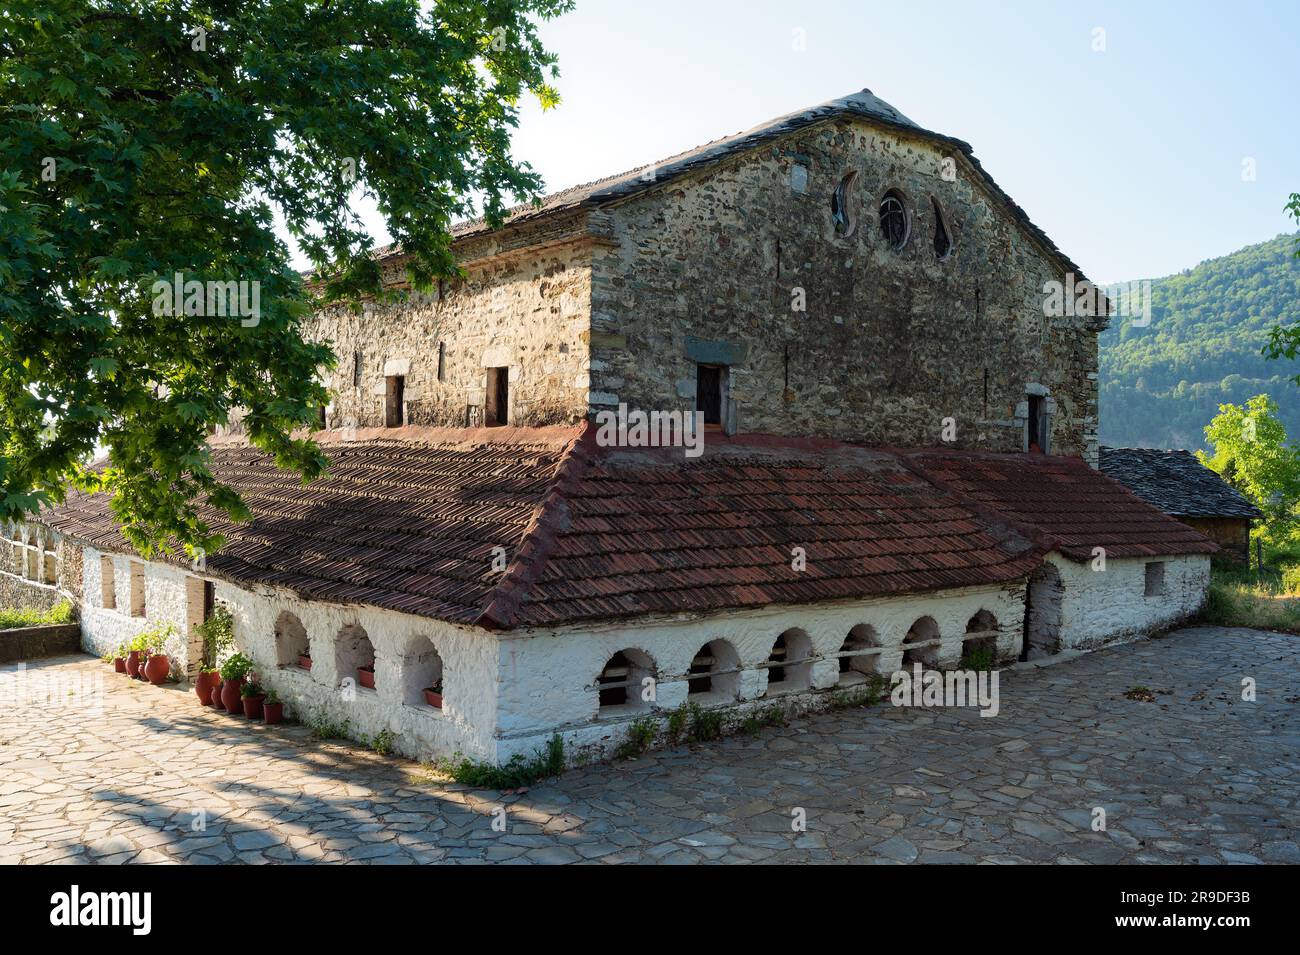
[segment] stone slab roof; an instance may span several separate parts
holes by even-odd
[[[907,453],[908,460],[933,483],[1033,531],[1040,545],[1080,561],[1092,559],[1094,547],[1103,547],[1108,557],[1135,557],[1217,552],[1217,544],[1144,501],[1119,482],[1087,465],[1082,459],[1036,455],[1004,455],[975,452],[929,451]]]
[[[1225,482],[1217,473],[1206,467],[1190,451],[1135,448],[1119,448],[1101,447],[1100,452],[1100,467],[1107,475],[1122,483],[1139,497],[1168,514],[1186,517],[1227,517],[1253,519],[1261,517],[1261,512],[1244,496]]]
[[[537,429],[372,429],[347,440],[322,432],[330,473],[307,486],[241,441],[216,441],[210,446],[213,471],[240,491],[255,518],[237,526],[209,508],[203,515],[228,539],[225,548],[207,558],[205,573],[244,585],[282,586],[306,599],[362,604],[492,629],[560,625],[590,620],[839,600],[1001,583],[1026,577],[1052,548],[1083,560],[1100,544],[1115,556],[1213,552],[1214,544],[1082,463],[1066,459],[869,449],[822,439],[709,436],[703,457],[688,460],[680,448],[631,450],[597,448],[593,427]],[[129,551],[103,496],[74,493],[42,520],[63,533],[107,551]],[[505,555],[506,571],[493,570],[493,553]],[[795,570],[796,548],[802,548],[807,568]]]

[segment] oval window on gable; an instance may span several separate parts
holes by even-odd
[[[896,190],[891,189],[885,194],[880,203],[879,212],[882,235],[891,248],[900,250],[906,245],[910,230],[909,218],[903,196]]]
[[[932,196],[931,200],[935,219],[933,245],[936,256],[939,261],[945,261],[952,252],[953,242],[942,209],[937,199]]]
[[[857,175],[856,171],[849,171],[838,183],[832,195],[831,202],[831,214],[835,230],[835,234],[839,237],[847,237],[852,233],[855,227],[851,210],[851,191]]]

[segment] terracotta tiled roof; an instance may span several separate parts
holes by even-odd
[[[205,507],[201,513],[228,541],[220,553],[207,556],[206,572],[241,583],[280,585],[308,599],[364,604],[468,624],[476,619],[502,575],[491,571],[493,548],[502,546],[511,561],[578,430],[574,428],[476,431],[407,428],[400,439],[385,436],[382,429],[357,433],[357,442],[325,441],[330,474],[304,488],[293,473],[277,468],[268,456],[242,443],[214,443],[211,452],[213,473],[239,490],[255,516],[249,524],[233,525],[217,511]],[[71,493],[66,503],[45,516],[45,523],[102,549],[130,550],[109,513],[107,496]]]
[[[578,452],[590,458],[561,488],[564,516],[522,596],[490,605],[484,620],[495,624],[556,624],[580,619],[822,601],[995,583],[1024,576],[1040,563],[1043,555],[1026,537],[984,518],[905,469],[893,455],[827,441],[791,441],[748,436],[740,439],[713,438],[703,458],[689,462],[680,449],[603,451],[584,445]],[[807,569],[793,569],[794,547],[804,548]]]
[[[228,539],[225,548],[207,558],[206,573],[242,584],[285,587],[306,599],[362,604],[497,629],[788,603],[806,603],[999,583],[1026,577],[1052,548],[1083,560],[1099,545],[1115,556],[1210,552],[1215,545],[1077,460],[1059,458],[873,450],[826,440],[710,436],[704,456],[688,460],[681,449],[598,449],[591,428],[457,430],[410,428],[359,432],[352,441],[321,435],[330,463],[329,476],[306,486],[243,443],[213,443],[213,472],[241,492],[255,519],[236,526],[209,509],[204,516]],[[43,520],[64,533],[106,550],[129,550],[112,519],[106,496],[73,494]],[[506,571],[492,570],[493,552],[504,548]],[[807,568],[794,570],[795,548],[802,548]]]
[[[1115,448],[1101,447],[1100,452],[1100,467],[1107,475],[1122,483],[1145,501],[1171,515],[1194,517],[1232,517],[1248,519],[1260,518],[1261,512],[1240,493],[1229,485],[1215,472],[1205,466],[1189,451],[1136,448]]]
[[[1132,557],[1216,552],[1218,548],[1211,540],[1140,499],[1123,485],[1088,466],[1082,459],[1033,455],[998,455],[975,452],[935,452],[908,452],[905,457],[930,481],[979,505],[989,513],[1001,515],[1036,531],[1042,544],[1077,560],[1089,560],[1095,547],[1103,547],[1109,557]]]

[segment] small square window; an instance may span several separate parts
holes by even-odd
[[[487,368],[486,383],[486,399],[484,415],[484,424],[489,427],[504,426],[509,422],[509,382],[508,367]]]
[[[1165,594],[1165,562],[1148,562],[1145,566],[1145,578],[1144,595],[1148,597],[1159,596]]]

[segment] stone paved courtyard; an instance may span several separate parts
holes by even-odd
[[[325,862],[870,862],[1299,863],[1300,795],[1300,638],[1254,631],[1197,627],[1057,663],[1002,673],[1000,714],[988,719],[968,710],[847,709],[707,745],[663,751],[632,761],[580,769],[512,796],[431,782],[417,764],[338,743],[319,743],[297,724],[268,727],[199,707],[191,692],[136,684],[85,657],[57,657],[38,666],[43,675],[103,677],[103,714],[72,706],[19,706],[5,698],[0,719],[0,863]],[[1258,702],[1241,701],[1242,677],[1257,681]],[[1124,698],[1138,684],[1154,691],[1154,703]],[[1106,832],[1091,831],[1094,807],[1106,809]],[[507,808],[507,832],[493,831],[493,810]],[[806,811],[807,831],[791,831],[794,808]]]

